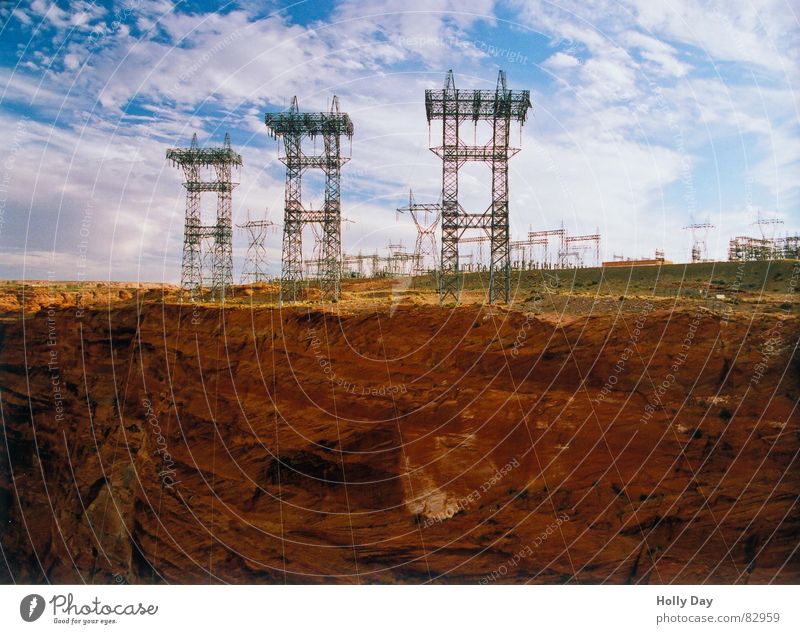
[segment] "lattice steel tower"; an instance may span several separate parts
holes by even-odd
[[[248,235],[248,246],[240,280],[242,284],[263,282],[269,277],[266,271],[266,239],[269,228],[275,224],[266,218],[259,220],[251,220],[248,213],[248,221],[236,226],[246,231]]]
[[[341,278],[341,231],[340,168],[350,158],[341,156],[341,136],[352,139],[353,125],[348,114],[339,112],[338,98],[334,96],[329,113],[300,113],[296,96],[287,112],[265,114],[265,123],[272,138],[283,138],[285,153],[281,160],[286,166],[285,200],[281,284],[281,301],[297,301],[302,279],[303,260],[302,253],[302,230],[305,223],[320,223],[323,228],[320,285],[322,300],[336,301],[339,297]],[[303,171],[310,168],[322,169],[325,175],[324,205],[322,210],[304,210],[301,199],[301,183]],[[303,138],[315,139],[319,136],[323,139],[323,154],[308,155],[303,152],[302,143]]]
[[[506,302],[510,302],[510,267],[508,181],[508,159],[520,150],[508,147],[511,120],[524,124],[531,104],[529,91],[512,91],[507,89],[505,72],[500,70],[496,90],[459,90],[455,88],[452,70],[447,73],[443,90],[425,90],[426,113],[429,125],[432,120],[442,120],[442,145],[431,149],[443,162],[442,207],[441,272],[439,282],[440,302],[444,302],[449,294],[458,303],[461,283],[459,269],[458,242],[466,229],[476,228],[489,232],[491,240],[489,295],[489,303],[500,297]],[[467,161],[484,161],[490,166],[492,173],[492,203],[486,211],[479,213],[466,213],[458,202],[458,170]],[[492,138],[485,146],[472,146],[461,143],[459,132],[460,123],[471,120],[476,127],[479,120],[490,122],[492,126]]]
[[[708,260],[707,245],[707,238],[709,230],[716,228],[711,223],[707,222],[692,223],[682,228],[685,230],[690,230],[692,235],[691,263],[700,263]]]
[[[195,133],[189,148],[175,148],[167,150],[165,158],[184,170],[187,195],[181,279],[182,290],[192,295],[203,286],[203,242],[213,238],[211,276],[211,289],[213,298],[224,301],[228,286],[232,285],[232,191],[238,184],[232,180],[234,167],[242,167],[242,157],[231,149],[229,133],[225,135],[223,147],[199,148]],[[217,192],[217,210],[215,223],[211,225],[202,225],[200,198],[203,192]]]
[[[397,208],[398,213],[409,212],[417,230],[417,234],[412,264],[411,275],[422,275],[428,272],[426,261],[430,262],[435,270],[437,266],[436,245],[435,231],[441,215],[441,204],[424,204],[416,203],[411,190],[409,190],[409,204],[405,207]]]

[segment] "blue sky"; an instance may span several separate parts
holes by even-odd
[[[800,75],[800,25],[791,0],[752,2],[690,2],[638,0],[583,2],[400,0],[336,2],[177,2],[137,0],[115,3],[38,1],[0,4],[0,118],[8,144],[0,170],[0,278],[118,279],[175,282],[179,277],[184,205],[181,175],[163,159],[167,147],[186,144],[196,131],[202,142],[219,143],[227,131],[245,160],[234,197],[234,222],[265,214],[280,224],[283,201],[283,174],[278,145],[267,136],[262,113],[284,106],[297,94],[302,109],[323,110],[335,93],[356,124],[351,160],[342,171],[342,213],[352,220],[342,234],[345,251],[370,253],[398,240],[413,248],[415,230],[394,212],[412,186],[419,201],[436,201],[440,188],[440,162],[429,150],[423,98],[425,88],[440,86],[450,67],[460,88],[494,87],[498,69],[506,69],[510,88],[531,90],[534,111],[520,133],[511,136],[523,149],[511,162],[510,187],[512,239],[528,231],[563,226],[574,234],[602,231],[604,255],[649,256],[658,248],[675,261],[687,260],[692,240],[682,226],[707,219],[717,227],[709,236],[710,255],[723,258],[730,236],[759,234],[757,216],[783,218],[777,234],[800,232],[800,119],[796,89]],[[467,166],[460,181],[464,206],[478,211],[488,204],[490,180],[486,166]],[[279,265],[280,233],[268,237],[271,270]],[[236,276],[246,247],[244,234],[235,235]],[[319,180],[311,178],[308,205],[319,201]]]

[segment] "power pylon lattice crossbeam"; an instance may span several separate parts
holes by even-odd
[[[489,272],[489,304],[500,298],[506,302],[510,302],[510,267],[508,177],[508,159],[520,150],[509,147],[509,134],[512,120],[523,125],[531,105],[529,91],[512,91],[506,88],[505,72],[500,70],[496,90],[460,90],[455,88],[453,73],[448,71],[443,90],[425,90],[426,113],[429,126],[432,120],[442,120],[442,144],[430,149],[442,159],[441,233],[441,272],[439,278],[439,294],[441,304],[450,296],[455,302],[459,301],[461,282],[459,267],[459,240],[466,229],[476,228],[489,231],[491,241]],[[489,163],[492,175],[492,204],[483,213],[465,213],[458,201],[458,171],[466,161],[479,161]],[[470,146],[461,142],[459,134],[460,123],[472,121],[476,126],[480,120],[492,124],[492,140],[484,146]]]
[[[286,167],[285,199],[281,283],[281,301],[294,302],[299,298],[303,275],[302,234],[303,225],[314,222],[322,224],[322,251],[320,257],[320,288],[322,300],[337,301],[340,293],[342,260],[341,232],[340,169],[350,159],[341,155],[341,136],[352,139],[353,125],[349,115],[339,111],[338,99],[334,96],[329,113],[301,113],[295,96],[288,111],[265,114],[265,123],[271,136],[283,140],[285,155],[280,158]],[[303,207],[301,195],[302,174],[308,169],[321,169],[326,177],[323,210],[307,210]],[[303,150],[303,138],[314,139],[319,136],[323,139],[323,153],[319,155],[306,155]]]
[[[204,280],[208,279],[207,250],[206,246],[210,241],[212,258],[210,280],[212,297],[223,302],[228,288],[233,282],[232,245],[232,191],[239,184],[233,181],[233,168],[242,166],[242,157],[233,151],[227,133],[222,147],[200,148],[195,133],[189,148],[174,148],[167,150],[166,157],[173,165],[183,168],[185,179],[184,186],[187,192],[181,279],[181,289],[192,296],[204,286]],[[202,225],[200,195],[207,192],[217,193],[217,206],[216,219],[214,225]]]

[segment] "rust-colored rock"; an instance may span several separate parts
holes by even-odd
[[[406,303],[332,312],[309,308],[236,307],[229,309],[145,300],[141,295],[76,312],[74,302],[32,302],[25,320],[9,317],[0,325],[0,393],[4,426],[0,481],[5,582],[235,582],[565,582],[600,583],[800,582],[797,451],[800,447],[797,357],[798,318],[782,312],[723,319],[697,304],[666,310],[645,302],[566,318],[475,306],[452,309]]]

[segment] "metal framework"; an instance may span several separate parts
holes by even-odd
[[[413,195],[413,191],[409,190],[409,204],[405,207],[397,208],[398,212],[403,213],[408,211],[411,216],[417,231],[411,275],[424,275],[429,269],[426,262],[430,262],[434,270],[437,268],[436,239],[435,234],[441,215],[442,206],[438,204],[424,204],[416,203]]]
[[[229,133],[225,135],[223,147],[202,148],[198,146],[197,135],[193,134],[190,148],[173,148],[167,150],[166,157],[173,165],[183,169],[185,177],[184,186],[187,192],[181,279],[182,290],[189,293],[191,298],[204,284],[203,244],[213,239],[211,273],[211,289],[213,298],[224,301],[228,287],[233,284],[232,243],[232,191],[239,184],[232,181],[233,169],[242,166],[242,157],[232,150]],[[202,225],[200,199],[203,192],[215,192],[217,196],[216,222],[212,225]]]
[[[341,137],[352,140],[353,124],[348,114],[340,112],[338,99],[334,95],[329,112],[303,113],[299,111],[297,97],[293,98],[290,110],[278,113],[266,113],[265,123],[271,137],[283,140],[285,155],[279,159],[286,165],[284,224],[282,254],[281,301],[293,302],[298,300],[303,276],[302,231],[304,224],[319,223],[323,227],[320,280],[321,300],[338,301],[341,285],[341,224],[340,177],[341,166],[350,159],[341,155]],[[321,210],[305,209],[302,204],[301,193],[302,174],[308,169],[321,169],[325,176],[324,204]],[[314,139],[322,136],[323,154],[306,154],[303,150],[303,138]]]
[[[304,268],[307,278],[322,279],[325,271],[325,263],[323,258],[325,241],[324,238],[324,224],[312,222],[310,224],[314,240],[314,246],[312,252],[312,258],[304,261]],[[342,216],[340,222],[340,226],[344,229],[348,223],[354,223],[355,221]],[[344,270],[344,254],[341,255],[340,266],[343,273]]]
[[[199,287],[203,289],[209,289],[213,288],[214,282],[213,268],[215,247],[215,231],[214,226],[201,226],[199,230],[200,242],[200,280]]]
[[[357,254],[345,254],[342,261],[343,273],[351,277],[362,278],[366,277],[366,268],[365,264],[370,263],[374,263],[374,258],[378,257],[377,254],[373,255],[365,255],[360,252]],[[373,269],[370,273],[373,277],[377,275],[377,271]]]
[[[729,242],[728,258],[732,261],[746,261],[788,259],[800,259],[800,235],[786,235],[777,238],[775,234],[778,226],[785,223],[781,218],[764,218],[759,210],[757,220],[752,224],[757,225],[761,234],[761,238],[746,236],[737,236]]]
[[[800,235],[795,235],[791,236],[775,239],[776,246],[781,255],[781,259],[800,259]]]
[[[715,228],[710,222],[703,222],[701,223],[692,223],[682,228],[685,230],[690,230],[692,233],[693,245],[692,243],[691,259],[692,263],[699,263],[708,260],[707,247],[707,238],[709,230]]]
[[[553,263],[549,261],[549,245],[551,237],[557,239],[556,253],[558,258],[556,266],[563,267],[562,254],[565,250],[564,240],[567,234],[563,227],[559,229],[536,231],[529,231],[528,236],[528,240],[535,241],[543,241],[536,244],[544,244],[544,253],[543,268],[551,268]]]
[[[441,273],[439,279],[440,302],[444,303],[448,296],[459,302],[461,279],[459,268],[459,240],[468,228],[488,229],[491,236],[490,273],[488,303],[502,297],[506,303],[510,301],[510,262],[508,186],[508,159],[520,150],[509,146],[509,133],[512,120],[524,124],[531,104],[529,91],[513,91],[506,89],[506,73],[500,70],[495,90],[459,90],[455,88],[452,69],[447,74],[443,90],[425,90],[426,113],[428,124],[435,120],[442,120],[442,144],[430,149],[442,159],[441,236]],[[492,203],[486,211],[479,213],[465,213],[458,201],[458,170],[468,161],[486,162],[492,170]],[[476,127],[479,121],[486,121],[492,124],[492,140],[484,146],[473,146],[462,143],[460,139],[460,124],[471,120]]]
[[[480,235],[460,238],[459,245],[468,244],[476,244],[478,249],[477,258],[477,266],[480,267],[484,262],[484,243],[491,243],[491,236],[487,234],[485,235]],[[513,251],[513,241],[510,247]],[[472,265],[472,260],[469,261]]]
[[[791,260],[800,259],[800,235],[792,235],[776,238],[758,238],[746,236],[738,236],[729,241],[728,260],[733,261],[757,261],[787,259]]]
[[[525,240],[511,241],[510,246],[512,253],[518,253],[521,255],[516,259],[512,259],[512,268],[517,268],[523,270],[533,268],[533,264],[538,261],[533,256],[533,247],[542,247],[543,252],[543,256],[540,262],[544,267],[548,260],[548,249],[549,241],[547,238],[535,237],[530,237]]]
[[[563,266],[566,267],[568,258],[575,258],[575,265],[578,269],[587,265],[584,256],[585,252],[593,252],[595,266],[600,266],[600,243],[601,237],[599,233],[586,235],[574,236],[564,235],[563,240],[564,249],[559,255]]]
[[[252,220],[248,218],[247,222],[237,225],[237,227],[246,231],[248,235],[248,246],[240,279],[240,284],[257,283],[269,279],[266,269],[266,248],[265,243],[268,231],[275,223],[265,218],[261,220]]]
[[[400,277],[412,274],[415,261],[415,254],[408,253],[402,243],[390,243],[387,246],[388,256],[382,260],[385,262],[385,275],[392,277]]]
[[[775,241],[767,238],[757,238],[746,236],[735,236],[729,243],[728,257],[729,261],[761,261],[779,259],[781,256],[777,253]]]
[[[759,228],[763,240],[773,240],[775,236],[775,232],[778,226],[783,224],[783,220],[779,218],[764,218],[761,211],[758,211],[757,219],[755,223]]]

